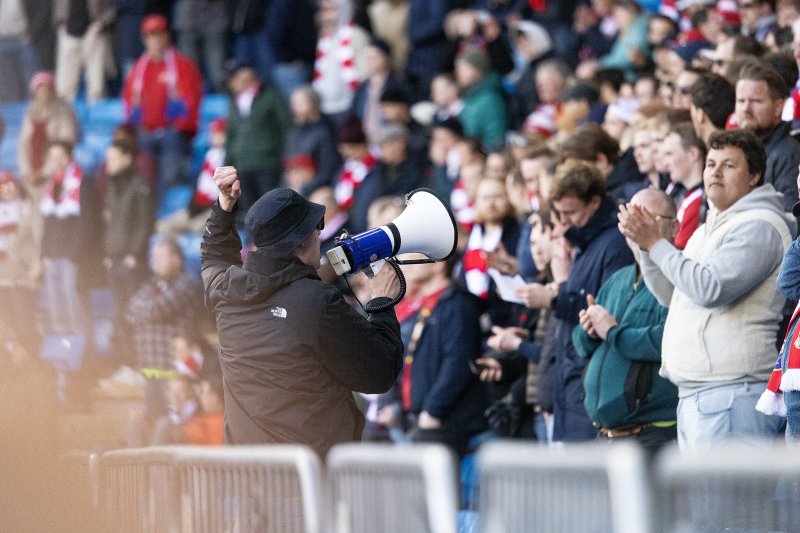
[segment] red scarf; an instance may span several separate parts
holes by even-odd
[[[225,152],[224,148],[218,147],[212,147],[206,153],[198,179],[194,199],[195,204],[200,207],[210,207],[218,197],[219,191],[213,179],[213,175],[216,168],[224,164]]]
[[[475,225],[471,232],[463,259],[463,266],[468,290],[473,294],[487,300],[489,294],[490,278],[488,271],[488,262],[487,253],[495,250],[502,239],[502,229],[497,230],[491,234],[485,236],[481,225]]]
[[[358,160],[348,159],[345,163],[335,188],[335,197],[338,204],[345,209],[349,209],[352,207],[354,194],[360,187],[367,174],[373,169],[377,162],[376,158],[369,152],[363,160]]]
[[[53,216],[62,219],[73,216],[80,216],[80,189],[82,181],[82,170],[76,163],[72,162],[63,173],[58,174],[49,180],[40,203],[41,213],[45,216]]]
[[[0,202],[0,260],[7,259],[13,240],[14,236],[18,229],[21,220],[22,212],[22,201],[18,199],[14,200]]]
[[[450,204],[456,220],[462,227],[468,231],[472,229],[475,218],[475,211],[473,203],[461,180],[458,178],[450,195]]]
[[[132,103],[134,107],[140,105],[144,82],[145,72],[152,58],[151,54],[145,52],[136,62],[133,69]],[[171,48],[165,52],[163,60],[165,64],[165,72],[168,91],[168,98],[172,100],[177,99],[178,95],[177,89],[178,75],[175,50]]]
[[[800,325],[796,324],[800,311],[800,304],[798,304],[787,329],[785,339],[770,377],[766,389],[756,404],[756,410],[768,415],[775,415],[786,416],[786,408],[782,393],[787,390],[796,391],[800,390]],[[782,369],[786,360],[786,370]]]

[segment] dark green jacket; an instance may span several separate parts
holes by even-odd
[[[505,133],[507,128],[506,107],[502,92],[502,87],[496,74],[491,73],[475,85],[465,90],[463,97],[464,106],[458,118],[462,125],[465,136],[479,138],[483,146],[487,150],[502,148],[505,141]]]
[[[637,284],[638,265],[630,265],[619,270],[603,284],[595,300],[617,319],[618,325],[610,329],[605,341],[591,337],[578,325],[573,331],[572,340],[578,355],[589,359],[583,379],[585,394],[584,406],[593,423],[600,427],[615,428],[652,422],[672,421],[676,419],[677,389],[672,383],[658,375],[661,362],[661,342],[668,309],[659,304],[641,279]]]
[[[291,117],[289,108],[279,91],[270,85],[263,84],[254,98],[249,116],[242,116],[239,111],[235,97],[231,98],[228,117],[225,164],[235,166],[240,172],[258,172],[281,169],[284,139],[291,126]]]

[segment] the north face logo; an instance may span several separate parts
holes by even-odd
[[[270,309],[271,314],[275,317],[282,318],[286,318],[287,316],[287,312],[284,308],[280,307],[274,307]]]

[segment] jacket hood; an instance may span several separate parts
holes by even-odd
[[[783,204],[783,195],[776,190],[772,184],[764,184],[756,188],[733,204],[729,209],[722,213],[717,215],[716,220],[723,220],[737,213],[753,209],[764,209],[771,210],[783,217],[791,234],[796,234],[797,226],[797,222],[791,213],[785,212]]]
[[[606,196],[603,200],[598,208],[588,221],[582,228],[572,227],[567,230],[564,235],[571,243],[580,249],[585,249],[597,236],[610,227],[616,227],[617,223],[617,208],[615,202],[610,198]]]
[[[232,267],[227,285],[221,288],[222,297],[227,300],[239,303],[259,303],[265,301],[278,291],[297,280],[305,278],[320,280],[317,274],[313,268],[303,263],[295,256],[265,255],[255,252],[251,252],[246,255],[242,268]]]

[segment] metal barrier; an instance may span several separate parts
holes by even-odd
[[[397,533],[408,532],[455,533],[457,528],[458,485],[456,459],[448,449],[440,445],[341,444],[334,447],[327,456],[328,486],[327,516],[334,516],[333,526],[336,533]]]
[[[675,445],[658,455],[655,466],[654,480],[661,509],[661,531],[686,533],[693,532],[787,532],[800,530],[800,463],[797,450],[788,449],[781,443],[733,443],[716,444],[712,451],[695,455],[681,455]]]
[[[480,474],[479,521],[480,531],[488,533],[541,532],[624,533],[646,533],[650,531],[650,495],[647,482],[645,457],[637,445],[626,443],[613,445],[596,443],[567,445],[559,448],[547,448],[537,444],[506,441],[485,443],[478,451],[478,467]]]
[[[197,448],[182,450],[175,457],[174,463],[179,481],[180,517],[183,531],[201,533],[233,532],[318,533],[320,529],[320,463],[316,455],[307,447],[288,445],[273,445],[256,447]]]
[[[133,532],[138,533],[170,533],[179,530],[177,510],[179,509],[176,498],[175,475],[172,464],[174,457],[181,447],[156,447],[152,448],[126,449],[107,452],[101,457],[101,502],[105,515],[105,520],[108,530],[117,533]]]

